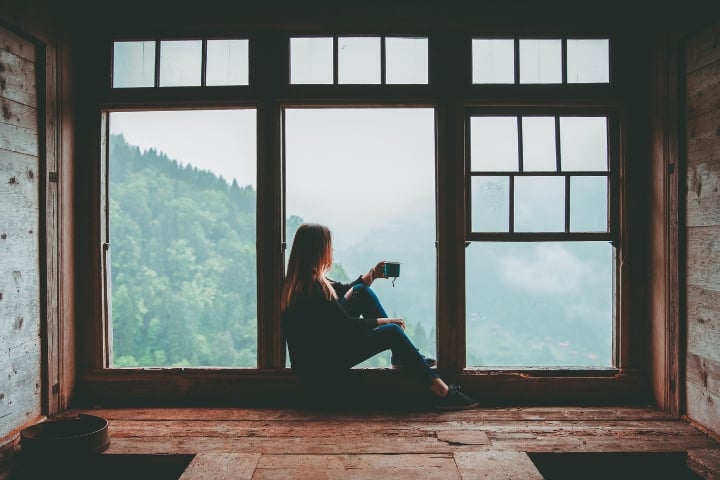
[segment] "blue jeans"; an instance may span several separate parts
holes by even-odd
[[[387,318],[388,316],[379,299],[370,286],[363,284],[357,284],[351,287],[349,296],[340,298],[339,302],[350,315],[357,317],[361,316],[369,318]]]
[[[346,368],[350,368],[386,350],[390,349],[392,353],[391,363],[405,365],[409,371],[426,380],[430,384],[435,378],[439,378],[438,373],[427,365],[424,358],[401,327],[396,324],[383,324],[365,333],[346,346],[343,355],[343,363]],[[340,298],[340,303],[350,315],[374,318],[387,318],[388,316],[374,291],[368,286],[361,283],[352,287],[352,292],[349,298]]]

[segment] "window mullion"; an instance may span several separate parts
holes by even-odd
[[[338,40],[338,36],[334,34],[333,39],[333,84],[337,86],[339,79],[338,71],[339,73],[339,68],[338,61],[339,63]]]
[[[207,83],[207,65],[208,47],[208,43],[206,38],[202,39],[201,66],[201,87],[205,87]]]
[[[386,36],[380,36],[380,46],[381,50],[380,55],[380,62],[381,76],[380,83],[383,85],[387,84],[386,71]]]
[[[154,70],[155,68],[154,75],[154,87],[159,87],[160,83],[160,71],[161,49],[161,42],[159,39],[155,41],[155,61]]]
[[[509,233],[513,233],[515,228],[514,221],[514,213],[515,207],[514,209],[515,187],[515,175],[509,175],[509,218],[508,229]]]
[[[565,175],[565,180],[564,184],[565,192],[565,217],[564,222],[565,226],[564,229],[565,233],[569,233],[570,231],[570,175]]]

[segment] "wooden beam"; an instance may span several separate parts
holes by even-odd
[[[210,405],[275,406],[312,405],[315,401],[298,379],[287,370],[270,371],[256,371],[220,370],[204,372],[189,370],[159,370],[149,371],[117,370],[113,371],[80,374],[78,378],[76,405],[131,406],[195,406]],[[603,377],[533,376],[526,373],[464,373],[440,372],[447,382],[462,384],[465,390],[478,397],[483,405],[624,405],[639,405],[650,401],[647,380],[638,374],[626,373]],[[395,370],[377,369],[354,369],[349,374],[346,386],[333,385],[333,389],[344,402],[356,405],[412,405],[416,407],[427,407],[431,399],[430,394],[418,381]]]

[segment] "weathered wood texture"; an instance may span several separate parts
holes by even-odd
[[[75,127],[73,102],[63,102],[62,98],[71,98],[74,92],[70,78],[72,60],[67,48],[58,48],[57,61],[47,61],[51,65],[57,65],[52,71],[58,70],[58,85],[51,88],[50,75],[47,73],[48,95],[46,118],[52,126],[47,128],[47,158],[46,173],[55,169],[58,173],[58,183],[49,182],[46,197],[47,209],[56,211],[54,231],[50,225],[46,225],[48,269],[47,275],[48,321],[57,331],[57,362],[53,362],[53,355],[48,353],[49,363],[57,365],[59,389],[50,388],[50,401],[57,410],[47,409],[50,415],[69,408],[76,380],[76,326],[75,237],[74,229],[75,215],[75,179],[72,165],[76,153],[74,138]],[[51,146],[50,137],[51,133],[58,138]],[[57,267],[51,272],[51,266]]]
[[[702,449],[700,450],[692,450],[688,452],[688,463],[691,469],[699,474],[706,480],[720,480],[720,450],[712,449],[708,450]]]
[[[198,478],[233,479],[382,478],[407,479],[427,478],[450,479],[538,479],[542,478],[525,452],[671,452],[704,451],[705,468],[717,468],[719,462],[712,458],[713,452],[720,451],[720,443],[672,415],[649,408],[587,408],[536,407],[483,409],[443,413],[428,411],[349,409],[336,410],[215,408],[211,409],[93,409],[82,411],[109,419],[111,444],[105,455],[196,455],[181,478],[187,480]],[[62,415],[74,416],[78,411],[69,411]]]
[[[720,136],[717,131],[720,126],[720,108],[718,110],[701,114],[697,116],[688,118],[687,131],[688,164],[687,171],[687,227],[711,226],[720,224],[720,209],[716,208],[720,203],[720,152]]]
[[[687,329],[686,381],[687,415],[714,434],[720,434],[720,23],[690,38],[686,52],[687,138],[686,253],[686,307]]]
[[[0,102],[2,113],[0,120],[0,225],[0,360],[0,438],[41,414],[41,384],[40,295],[41,289],[39,257],[39,156],[37,113],[38,103],[35,87],[35,50],[32,44],[0,27]]]
[[[191,463],[180,478],[180,480],[234,480],[251,479],[260,458],[260,454],[226,453],[216,452],[197,454]]]
[[[527,455],[523,452],[464,452],[455,454],[455,461],[463,479],[511,479],[542,480],[542,476]]]
[[[651,363],[651,383],[656,403],[660,408],[680,415],[682,397],[679,385],[679,378],[681,374],[680,357],[680,313],[676,292],[679,287],[678,226],[679,176],[675,173],[679,155],[677,136],[679,125],[679,100],[677,92],[679,61],[672,32],[659,29],[652,40],[653,45],[651,69],[652,77],[649,110],[649,117],[651,124],[649,177],[650,209],[648,223],[648,244],[641,247],[647,249],[648,287],[649,302],[648,307],[650,327],[649,347]]]

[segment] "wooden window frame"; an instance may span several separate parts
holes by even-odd
[[[620,316],[618,289],[621,281],[618,248],[620,241],[620,221],[622,217],[620,210],[621,172],[620,124],[618,109],[612,102],[602,105],[574,105],[566,103],[551,106],[547,105],[527,105],[481,107],[476,105],[465,109],[464,125],[465,179],[465,245],[469,246],[473,242],[551,242],[574,241],[606,241],[613,245],[612,321],[613,325],[612,352],[612,367],[589,368],[596,374],[618,374],[622,369],[623,360],[620,354],[621,342],[629,336],[627,320]],[[478,232],[472,230],[472,194],[471,179],[476,176],[546,176],[565,179],[564,231],[526,232],[515,232],[513,226],[513,201],[514,195],[511,181],[509,195],[509,223],[507,232]],[[518,126],[518,147],[519,163],[517,171],[473,171],[470,164],[470,118],[480,116],[495,116],[516,117]],[[583,115],[607,118],[607,143],[608,169],[604,171],[573,171],[560,169],[560,142],[559,119],[564,116],[570,117]],[[607,232],[570,232],[570,178],[574,176],[605,176],[608,180],[607,203]],[[555,118],[556,169],[551,171],[524,171],[522,167],[522,140],[520,123],[523,116],[546,116]],[[536,374],[540,371],[553,372],[559,375],[572,375],[583,368],[545,366],[541,367],[513,367],[500,370]],[[483,367],[474,367],[465,371],[488,371]]]
[[[299,386],[285,365],[285,346],[280,326],[279,295],[284,266],[284,200],[282,112],[285,106],[399,107],[406,106],[434,107],[436,119],[437,349],[437,356],[444,379],[466,383],[470,390],[491,391],[502,401],[513,401],[521,390],[524,398],[542,401],[551,395],[555,401],[645,402],[649,397],[642,363],[636,360],[646,341],[632,331],[630,317],[636,309],[630,308],[630,299],[637,290],[632,286],[633,273],[622,264],[629,228],[625,210],[631,198],[625,167],[623,140],[629,133],[624,123],[628,101],[621,77],[613,74],[619,61],[612,33],[601,37],[610,39],[611,75],[610,84],[514,85],[472,84],[472,38],[487,38],[475,30],[459,31],[453,25],[426,31],[378,31],[371,28],[358,32],[353,29],[322,35],[313,30],[300,33],[298,29],[243,30],[236,36],[249,39],[249,85],[207,88],[193,87],[110,89],[111,43],[123,39],[121,34],[107,33],[105,53],[96,52],[95,65],[105,65],[106,74],[91,93],[92,103],[90,117],[102,123],[103,111],[117,109],[206,108],[216,106],[231,107],[251,106],[257,110],[258,168],[257,190],[258,356],[257,369],[109,369],[104,348],[106,327],[97,320],[104,317],[100,300],[93,303],[93,315],[79,321],[80,338],[87,346],[78,355],[78,381],[88,401],[150,401],[147,390],[159,385],[160,391],[151,392],[152,401],[174,400],[178,392],[186,392],[185,401],[215,402],[222,396],[229,378],[238,382],[248,402],[268,397],[262,393],[250,394],[249,389],[270,385],[269,392],[294,392]],[[605,109],[616,121],[611,157],[618,161],[609,211],[619,212],[613,228],[618,254],[616,265],[614,369],[531,368],[480,372],[465,368],[465,309],[464,250],[467,239],[465,192],[465,117],[469,108],[547,108],[549,100],[554,108]],[[354,84],[290,85],[289,38],[297,36],[339,36],[428,37],[429,84],[396,84],[360,85]],[[98,208],[93,236],[97,267],[88,282],[96,299],[102,295],[102,212]],[[352,372],[377,384],[399,389],[394,371],[378,370]],[[99,166],[106,161],[101,130],[97,129],[96,152]],[[94,173],[98,186],[102,186],[106,175],[99,167]],[[104,188],[96,188],[96,204],[101,204]],[[538,38],[530,32],[521,38]],[[573,34],[571,38],[593,38]]]
[[[208,88],[227,87],[240,88],[249,86],[244,84],[230,85],[219,85],[207,86],[207,77],[208,41],[221,40],[246,40],[250,44],[250,39],[246,36],[209,37],[205,36],[203,37],[190,37],[186,38],[164,37],[123,39],[119,38],[113,39],[113,42],[110,54],[110,81],[112,90],[130,90],[147,89],[151,88],[155,89],[178,88]],[[153,85],[148,87],[112,87],[112,80],[114,73],[114,42],[124,42],[125,41],[145,41],[154,43],[154,50],[155,54],[154,63]],[[183,87],[166,86],[160,85],[162,43],[168,41],[201,41],[200,85],[195,86]],[[251,47],[248,44],[248,51]]]
[[[497,109],[472,108],[466,109],[465,148],[466,155],[470,155],[470,118],[499,116],[506,117],[516,117],[518,122],[518,155],[522,163],[521,130],[520,124],[522,117],[542,116],[555,118],[555,141],[557,166],[555,170],[541,171],[524,170],[521,163],[517,171],[480,171],[472,170],[469,157],[465,161],[466,169],[465,194],[466,202],[466,241],[610,241],[614,246],[617,242],[618,211],[616,199],[617,193],[619,161],[618,156],[619,127],[616,113],[612,107],[580,107],[574,108],[564,105],[556,107],[531,108],[522,107]],[[505,176],[513,178],[527,176],[545,176],[565,179],[564,229],[560,231],[528,232],[514,230],[514,214],[511,207],[510,211],[509,227],[507,232],[494,232],[476,231],[472,229],[471,178],[485,176]],[[608,169],[604,171],[598,170],[590,170],[574,171],[561,169],[559,163],[559,118],[574,116],[603,117],[607,119]],[[570,178],[579,176],[603,176],[608,179],[607,204],[607,230],[602,232],[571,231],[569,218],[571,204],[569,184]],[[512,206],[513,199],[511,191],[509,201]]]
[[[332,83],[319,84],[307,83],[291,83],[290,68],[288,68],[288,84],[294,88],[304,88],[309,85],[328,88],[351,85],[372,86],[399,86],[403,87],[419,85],[424,86],[428,85],[430,82],[429,74],[427,83],[412,83],[408,84],[398,83],[387,83],[387,51],[386,44],[387,38],[424,39],[429,41],[428,35],[394,34],[336,34],[288,34],[288,53],[287,64],[290,65],[291,59],[290,53],[291,49],[290,44],[292,39],[297,38],[328,38],[332,39],[333,47],[332,57],[333,65],[333,76]],[[376,84],[352,83],[339,83],[339,39],[342,37],[353,38],[378,38],[380,41],[380,82]],[[430,63],[428,58],[428,74],[431,69]]]

